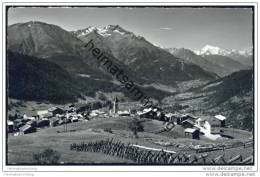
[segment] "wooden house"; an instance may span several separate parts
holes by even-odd
[[[200,137],[200,130],[196,128],[187,128],[183,131],[185,132],[185,137],[191,137],[193,139],[198,139],[199,141]]]
[[[14,131],[15,130],[14,123],[13,121],[7,121],[7,132],[10,133]]]
[[[26,125],[23,126],[19,128],[21,134],[26,134],[36,132],[36,128],[31,126],[31,125],[26,124]]]

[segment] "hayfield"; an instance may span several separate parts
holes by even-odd
[[[189,148],[190,147],[199,144],[213,143],[207,139],[195,140],[185,137],[181,131],[180,126],[168,132],[158,133],[159,134],[152,133],[152,131],[161,130],[164,126],[162,122],[153,120],[144,119],[143,126],[144,124],[144,132],[139,132],[138,135],[139,138],[135,138],[130,130],[129,131],[128,124],[134,118],[128,117],[118,117],[120,118],[95,119],[88,121],[79,122],[67,124],[67,132],[64,132],[64,126],[41,129],[35,133],[28,134],[20,136],[9,136],[7,142],[7,147],[8,153],[7,160],[8,164],[35,164],[32,154],[41,152],[48,148],[58,151],[61,155],[60,162],[66,164],[133,164],[132,160],[123,159],[113,156],[109,156],[101,153],[85,152],[77,152],[69,150],[72,143],[93,142],[113,138],[115,142],[119,141],[126,144],[131,143],[154,148],[171,150],[177,152],[181,152],[187,154],[195,154],[197,153]],[[253,152],[252,148],[237,148],[237,150],[231,149],[225,151],[226,157],[229,158],[240,153],[244,158],[250,156]],[[222,151],[209,152],[209,157],[213,158],[222,153]],[[166,147],[157,142],[170,142],[174,145]],[[111,129],[112,133],[103,130],[106,129]],[[234,142],[238,140],[231,140]],[[248,136],[245,140],[249,138]]]

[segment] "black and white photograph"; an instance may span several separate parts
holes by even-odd
[[[3,163],[7,166],[29,166],[43,167],[54,166],[58,169],[63,167],[70,166],[150,166],[155,169],[161,166],[173,167],[220,166],[242,166],[251,167],[256,165],[256,116],[255,112],[256,96],[255,73],[257,72],[255,50],[256,10],[254,5],[202,5],[195,5],[101,5],[49,5],[45,4],[21,5],[5,5],[5,23],[3,36],[5,45],[4,52],[5,62],[3,67],[5,84],[4,91],[5,117],[3,123],[5,140],[3,144],[5,151]]]

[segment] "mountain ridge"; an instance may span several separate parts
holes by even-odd
[[[88,29],[84,30],[73,31],[72,34],[77,35],[82,41],[87,42],[91,40],[95,41],[95,45],[97,43],[97,47],[109,52],[119,60],[130,67],[134,72],[140,73],[144,78],[165,84],[170,84],[175,85],[175,83],[169,81],[188,80],[196,79],[201,77],[204,79],[214,79],[217,77],[212,73],[205,71],[197,66],[190,63],[188,63],[184,60],[173,56],[171,54],[147,41],[144,37],[138,36],[132,33],[125,30],[121,27],[117,25],[109,25],[109,31],[107,26],[102,29],[106,29],[106,35],[101,35],[100,29],[95,28],[91,27],[92,31]],[[183,65],[184,70],[181,69],[182,64]],[[109,46],[107,51],[105,45],[106,46]],[[191,70],[197,70],[196,73]],[[163,78],[159,75],[162,75],[166,78]],[[196,74],[201,73],[201,75]],[[153,72],[149,71],[153,70]],[[176,70],[176,72],[172,71]]]
[[[186,82],[198,81],[196,87],[207,82],[212,81],[219,78],[217,74],[213,73],[210,69],[206,70],[202,67],[195,63],[192,63],[181,57],[177,57],[165,50],[152,44],[144,38],[126,30],[118,25],[110,25],[101,29],[93,27],[89,27],[79,30],[69,32],[55,25],[39,22],[26,22],[12,25],[8,27],[7,34],[8,49],[13,52],[38,58],[54,63],[74,76],[75,75],[87,76],[93,80],[103,80],[107,82],[112,82],[113,78],[109,73],[100,67],[100,63],[93,57],[92,53],[84,48],[85,44],[92,40],[95,46],[105,53],[113,63],[122,69],[135,81],[137,85],[167,85],[172,87],[179,92],[185,91],[178,86],[182,84],[179,82],[185,82],[185,90],[195,86]],[[103,84],[96,84],[101,86]]]
[[[197,65],[204,69],[204,70],[215,73],[219,76],[222,77],[230,74],[236,71],[247,68],[243,65],[237,61],[231,58],[219,55],[206,55],[202,56],[197,54],[191,50],[183,48],[165,48],[165,50],[169,51],[171,54],[177,57],[185,59],[186,61]]]

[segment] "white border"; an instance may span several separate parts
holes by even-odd
[[[5,166],[5,156],[6,152],[5,145],[6,138],[5,137],[5,112],[6,107],[5,102],[5,77],[6,75],[5,70],[6,62],[5,53],[6,49],[5,42],[6,33],[5,28],[6,23],[5,18],[5,6],[12,5],[18,6],[21,5],[41,6],[52,5],[67,6],[71,5],[76,6],[103,6],[107,5],[114,6],[139,6],[143,5],[148,6],[202,6],[240,6],[255,6],[255,19],[254,24],[255,28],[254,32],[255,37],[254,41],[255,53],[255,166],[247,166],[244,168],[253,167],[249,170],[245,169],[241,171],[258,171],[258,128],[258,120],[257,122],[258,112],[258,74],[257,70],[258,66],[258,60],[257,62],[258,54],[258,11],[257,2],[245,2],[229,1],[231,2],[219,1],[214,3],[207,1],[202,3],[197,1],[181,2],[155,2],[155,1],[147,3],[148,2],[140,2],[140,1],[128,3],[124,2],[115,2],[103,1],[98,3],[93,1],[91,2],[65,2],[65,0],[60,3],[55,3],[46,0],[46,2],[41,2],[39,1],[36,3],[32,1],[30,2],[13,2],[7,1],[1,4],[2,13],[1,14],[2,23],[5,27],[2,27],[2,44],[1,50],[3,58],[2,59],[1,68],[3,68],[2,73],[1,91],[4,93],[2,96],[1,108],[0,109],[3,115],[2,119],[2,123],[1,127],[3,131],[1,133],[4,146],[2,157],[2,171],[7,172],[23,172],[56,171],[108,171],[142,171],[152,171],[150,172],[159,171],[190,172],[194,171],[201,172],[206,172],[213,171],[217,172],[224,171],[223,168],[232,169],[230,168],[244,167],[242,166],[114,166],[71,166]],[[226,170],[232,173],[232,171],[236,172],[240,170]],[[211,170],[202,170],[207,167],[211,168]],[[1,147],[1,153],[2,151],[2,145]]]

